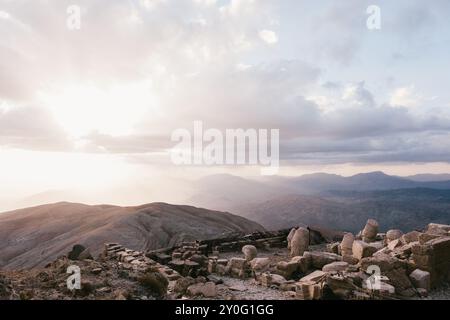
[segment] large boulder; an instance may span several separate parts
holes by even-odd
[[[348,267],[350,265],[346,262],[342,261],[337,261],[339,262],[335,262],[325,265],[322,269],[322,271],[330,273],[337,272],[341,272],[345,271]]]
[[[428,291],[430,290],[431,280],[430,273],[419,269],[415,269],[409,276],[413,284],[416,288],[420,288],[424,289]]]
[[[419,234],[420,236],[421,232],[416,231],[412,231],[403,235],[401,239],[402,239],[402,242],[406,244],[408,243],[415,242],[419,240]]]
[[[255,258],[249,262],[252,269],[253,270],[258,272],[262,272],[267,270],[269,268],[270,264],[270,259],[266,257],[264,258]]]
[[[439,224],[433,223],[429,223],[426,230],[426,233],[438,235],[444,235],[442,236],[448,235],[448,233],[450,230],[450,225]]]
[[[322,269],[323,267],[324,266],[333,262],[340,261],[342,261],[342,256],[336,254],[325,252],[309,252],[309,256],[311,260],[311,264],[314,268],[318,269]]]
[[[438,285],[442,282],[448,280],[450,276],[450,236],[444,236],[434,239],[432,239],[423,244],[417,243],[412,247],[412,258],[417,267],[422,270],[430,272],[431,280],[431,287],[434,287]]]
[[[317,270],[311,273],[306,276],[302,277],[299,281],[300,282],[311,282],[309,281],[316,282],[326,278],[327,273],[320,270]]]
[[[372,256],[374,253],[378,251],[377,248],[372,246],[365,242],[360,240],[357,240],[353,242],[352,252],[353,250],[353,257],[359,260],[363,259],[364,258]]]
[[[311,266],[312,261],[310,255],[309,257],[309,252],[305,252],[303,256],[297,256],[292,258],[290,262],[294,262],[298,264],[298,270],[302,273],[307,273]]]
[[[396,240],[402,237],[403,236],[403,232],[401,230],[397,229],[390,229],[386,234],[387,243],[392,242],[390,241]]]
[[[290,252],[292,257],[297,256],[302,256],[304,252],[308,250],[309,246],[309,232],[307,229],[300,227],[295,232],[292,238],[291,243],[291,247]]]
[[[242,251],[244,254],[246,260],[249,261],[253,260],[257,255],[257,250],[255,246],[251,245],[245,245],[244,247],[243,245]]]
[[[405,296],[411,296],[415,294],[412,284],[407,274],[407,262],[401,260],[391,256],[387,254],[377,254],[376,256],[364,258],[360,261],[361,270],[368,272],[373,269],[374,265],[378,267],[380,272],[380,276],[389,278],[389,283],[395,287],[397,294]]]
[[[290,262],[282,261],[278,262],[277,267],[277,273],[283,276],[284,278],[289,279],[291,278],[293,274],[299,271],[300,264],[299,262],[295,260],[288,261]]]

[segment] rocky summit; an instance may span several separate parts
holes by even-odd
[[[0,299],[59,299],[116,299],[120,300],[189,299],[290,299],[306,300],[327,299],[450,299],[449,281],[450,277],[450,225],[430,224],[423,231],[414,230],[406,233],[393,229],[381,234],[377,220],[369,219],[358,234],[326,231],[307,227],[294,228],[271,232],[261,231],[242,236],[184,242],[175,246],[148,251],[138,251],[127,248],[117,243],[106,243],[101,253],[94,257],[88,248],[80,244],[74,246],[70,252],[41,268],[24,271],[0,271]],[[73,270],[78,270],[79,278],[75,280]]]

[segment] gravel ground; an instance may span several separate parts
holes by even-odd
[[[295,299],[287,292],[268,288],[258,285],[253,279],[249,280],[243,280],[227,277],[219,277],[225,282],[222,284],[217,286],[218,295],[218,299],[245,300],[290,300]]]

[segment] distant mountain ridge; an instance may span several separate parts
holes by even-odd
[[[320,173],[309,174],[296,177],[278,176],[255,179],[238,177],[226,174],[210,176],[199,180],[193,185],[194,195],[185,202],[205,207],[234,212],[236,207],[252,204],[259,203],[285,195],[293,194],[302,195],[319,195],[327,191],[341,190],[350,191],[377,191],[400,189],[415,189],[420,188],[450,190],[450,180],[432,181],[416,181],[403,177],[391,176],[379,171],[378,172],[362,173],[347,177],[334,174]]]
[[[380,229],[386,231],[392,228],[399,228],[403,230],[423,229],[430,222],[450,224],[450,190],[442,190],[418,188],[416,189],[402,189],[375,191],[331,191],[325,192],[320,195],[288,195],[263,202],[248,205],[236,208],[235,212],[247,218],[260,223],[264,226],[271,228],[284,228],[299,224],[305,224],[323,226],[337,230],[342,230],[358,232],[361,226],[370,218],[376,219],[380,224]]]

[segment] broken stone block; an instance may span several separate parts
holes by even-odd
[[[412,231],[407,233],[402,236],[402,242],[406,244],[413,242],[415,242],[419,240],[419,235],[422,233],[417,231]]]
[[[406,262],[390,256],[386,254],[379,254],[379,255],[362,259],[360,262],[361,270],[362,270],[374,276],[378,276],[387,277],[390,283],[396,288],[396,292],[400,293],[408,289],[412,289],[412,284],[407,275],[407,264]],[[374,266],[378,266],[380,273],[379,275],[373,274],[373,271],[375,271]]]
[[[245,245],[242,249],[242,251],[244,254],[246,260],[249,261],[253,260],[257,255],[257,250],[255,246],[251,245]]]
[[[439,235],[447,235],[447,234],[450,230],[450,225],[439,224],[435,223],[431,223],[427,225],[426,233],[430,234]]]
[[[311,266],[311,257],[309,256],[296,256],[298,257],[293,257],[290,262],[294,262],[298,264],[298,270],[302,273],[307,273]]]
[[[420,244],[422,245],[431,240],[436,239],[440,237],[439,235],[432,234],[426,233],[422,233],[424,234],[420,234],[418,238]]]
[[[398,247],[402,245],[401,242],[402,241],[398,238],[393,240],[392,240],[389,242],[387,247],[391,250],[393,250]]]
[[[363,241],[359,240],[357,240],[353,242],[353,246],[352,251],[353,251],[353,255],[356,259],[360,260],[364,258],[372,256],[377,250],[376,248]]]
[[[308,282],[310,281],[317,282],[326,278],[327,273],[324,272],[320,270],[317,270],[315,271],[304,277],[303,277],[298,281],[301,282]]]
[[[411,280],[411,281],[416,288],[420,288],[424,289],[428,291],[430,290],[430,284],[431,279],[430,274],[429,272],[418,269],[415,269],[409,276]]]
[[[351,277],[345,276],[341,274],[335,274],[327,277],[326,282],[328,287],[333,293],[333,294],[341,299],[349,299],[353,293],[353,291],[359,289],[354,283],[353,279]]]
[[[267,272],[260,274],[258,277],[258,281],[262,286],[269,287],[273,285],[277,286],[281,286],[283,284],[287,282],[285,278],[283,276],[275,274],[272,274],[268,272]]]
[[[247,262],[247,260],[243,258],[234,257],[229,260],[228,265],[230,268],[243,269],[245,266]]]
[[[364,241],[367,242],[371,242],[376,240],[376,237],[378,233],[378,227],[379,225],[377,221],[373,219],[368,219],[368,220],[363,230],[362,231],[362,236]]]
[[[309,244],[309,238],[310,238],[308,229],[299,227],[295,232],[291,240],[291,247],[290,252],[292,257],[295,256],[299,256],[303,255],[304,252],[308,250]]]
[[[270,264],[270,259],[268,258],[254,258],[254,259],[250,261],[250,265],[252,269],[252,270],[260,272],[266,271],[268,268]]]
[[[286,279],[290,279],[293,274],[298,271],[299,265],[297,262],[291,262],[293,261],[288,262],[284,261],[282,261],[277,264],[277,272],[281,275]]]
[[[397,229],[390,229],[386,234],[387,243],[388,243],[394,240],[401,238],[403,236],[403,232],[401,230]]]
[[[322,288],[321,284],[319,284],[313,281],[303,281],[305,282],[300,282],[296,283],[296,295],[298,299],[307,300],[317,300],[321,298],[322,296]]]
[[[439,283],[448,279],[450,275],[450,237],[440,237],[430,240],[421,246],[420,244],[412,246],[412,259],[419,269],[430,272],[431,278],[431,286],[432,288],[439,284]]]
[[[311,264],[314,268],[321,269],[322,269],[324,265],[334,262],[338,261],[342,261],[342,256],[340,256],[336,254],[325,252],[309,252],[309,256],[311,257]]]
[[[346,262],[350,265],[356,265],[359,261],[359,260],[351,255],[343,255],[342,257],[342,261]]]
[[[354,254],[352,252],[353,243],[355,239],[352,233],[346,233],[343,238],[340,245],[341,254],[344,256],[345,255],[350,255]]]
[[[340,261],[336,262],[335,262],[325,265],[322,269],[323,272],[333,273],[334,272],[341,272],[345,271],[348,267],[350,265],[346,262]]]

